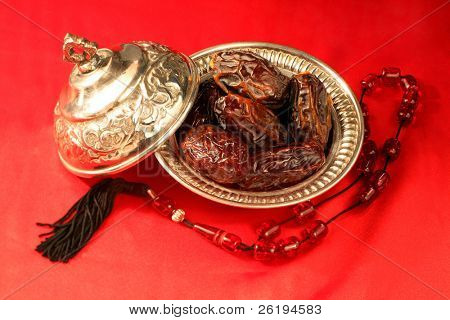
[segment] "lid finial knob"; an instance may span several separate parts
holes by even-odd
[[[97,53],[98,47],[96,43],[90,41],[85,38],[67,33],[64,39],[63,50],[63,59],[66,61],[77,64],[78,68],[82,73],[86,73],[91,71],[95,69],[100,59]]]

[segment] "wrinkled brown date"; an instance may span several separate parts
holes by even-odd
[[[316,171],[324,164],[325,160],[323,148],[314,142],[310,142],[312,143],[295,146],[282,147],[276,148],[271,151],[262,152],[253,156],[250,160],[253,166],[250,173],[238,184],[242,189],[256,191],[266,191],[288,186],[296,183],[311,175]]]
[[[213,80],[209,80],[204,82],[200,84],[197,96],[195,101],[186,119],[180,128],[177,132],[177,136],[180,140],[183,134],[188,130],[205,124],[216,124],[215,117],[213,111],[214,105],[216,101],[221,95],[221,89],[217,86]]]
[[[211,125],[202,125],[189,131],[181,144],[181,148],[186,162],[195,170],[217,182],[225,184],[230,184],[238,182],[244,178],[248,171],[248,147],[246,143],[232,133]]]
[[[287,131],[280,123],[277,117],[273,112],[263,105],[250,99],[242,97],[238,95],[229,93],[227,96],[223,96],[216,100],[214,107],[214,111],[219,123],[223,129],[241,134],[249,145],[254,145],[261,147],[279,145],[287,142]]]
[[[331,114],[332,101],[327,93],[323,84],[318,78],[311,74],[298,74],[291,79],[290,86],[289,114],[290,116],[289,132],[296,142],[306,142],[312,140],[318,141],[323,148],[328,140],[330,130],[332,125]]]
[[[268,61],[253,53],[240,51],[227,51],[215,55],[211,61],[210,65],[214,72],[214,80],[227,94],[229,89],[256,101],[267,105],[273,109],[279,108],[283,103],[287,94],[287,87],[290,80],[285,76]]]

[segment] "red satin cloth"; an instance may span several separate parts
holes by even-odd
[[[6,0],[0,3],[1,129],[0,178],[0,297],[15,299],[404,299],[440,299],[450,296],[449,148],[449,41],[450,6],[442,0],[416,1],[246,1],[238,0],[216,1],[61,1],[47,2]],[[383,66],[396,66],[417,77],[423,90],[420,107],[415,122],[401,134],[402,149],[400,158],[389,167],[393,182],[384,194],[368,208],[350,213],[330,226],[328,237],[313,250],[289,262],[266,264],[229,254],[215,247],[190,230],[162,218],[140,199],[120,195],[114,211],[88,246],[68,264],[53,264],[34,251],[41,230],[34,222],[55,222],[95,181],[77,178],[64,169],[58,159],[52,133],[52,112],[62,86],[67,80],[71,66],[62,60],[61,40],[67,32],[82,35],[104,46],[140,39],[156,41],[188,54],[218,44],[236,41],[264,41],[282,44],[303,50],[324,61],[341,74],[359,96],[359,80],[370,72],[379,72]],[[143,180],[175,199],[192,220],[219,227],[240,235],[246,243],[255,240],[254,230],[259,222],[272,217],[281,219],[287,216],[289,209],[253,210],[229,207],[206,200],[184,188],[163,172],[151,156],[146,162],[120,175],[132,180]],[[367,98],[374,138],[380,146],[387,137],[394,135],[400,91],[388,89]],[[352,201],[349,195],[326,205],[319,212],[328,217]],[[299,233],[293,226],[284,228],[285,236]]]

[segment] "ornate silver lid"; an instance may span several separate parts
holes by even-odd
[[[184,120],[194,101],[198,89],[199,79],[198,71],[190,58],[159,44],[143,41],[123,44],[113,49],[97,49],[97,44],[83,38],[68,34],[65,38],[63,50],[65,60],[76,64],[73,69],[68,83],[61,92],[59,100],[55,108],[55,136],[61,161],[74,174],[85,177],[116,173],[132,166],[153,152],[169,137],[174,133]]]

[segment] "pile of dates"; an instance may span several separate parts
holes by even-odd
[[[205,81],[200,85],[198,96],[186,120],[177,133],[177,137],[183,157],[190,167],[206,177],[229,187],[252,191],[267,191],[282,188],[298,183],[314,173],[324,164],[332,123],[331,114],[332,102],[322,82],[312,74],[306,73],[297,74],[290,79],[269,62],[256,54],[244,51],[229,51],[216,54],[212,59],[210,66],[213,72],[213,79]]]

